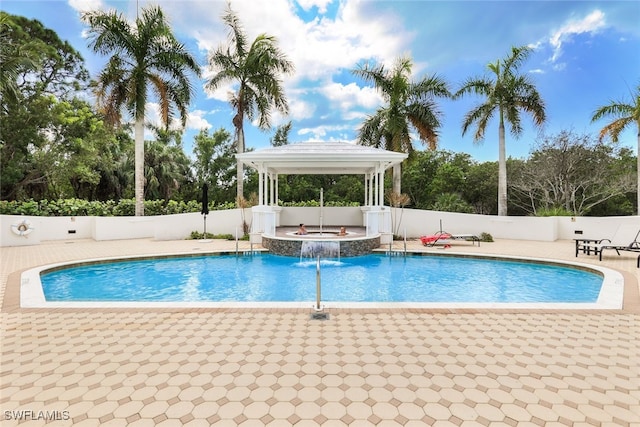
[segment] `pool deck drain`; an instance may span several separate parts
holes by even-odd
[[[315,312],[310,314],[310,319],[313,320],[318,320],[322,321],[329,320],[330,316],[329,313],[323,312]]]

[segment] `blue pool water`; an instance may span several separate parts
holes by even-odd
[[[493,302],[512,303],[535,302],[596,302],[603,281],[600,275],[573,268],[532,263],[435,256],[421,256],[393,257],[376,254],[365,256],[321,261],[322,300],[352,302]],[[43,274],[41,279],[46,301],[137,301],[152,302],[196,301],[287,302],[315,301],[316,295],[316,262],[267,254],[237,257],[233,255],[171,258],[95,264],[63,269]]]

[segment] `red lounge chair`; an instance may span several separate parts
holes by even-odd
[[[452,236],[448,233],[441,232],[437,232],[436,234],[430,235],[421,236],[420,239],[421,243],[425,246],[433,246],[438,243],[447,245]]]

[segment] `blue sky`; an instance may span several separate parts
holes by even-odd
[[[590,118],[596,108],[613,100],[631,100],[631,92],[640,82],[640,1],[495,1],[277,0],[232,0],[231,5],[241,20],[251,40],[261,32],[277,36],[281,48],[296,67],[296,73],[284,79],[290,107],[289,117],[274,116],[274,125],[293,121],[290,141],[355,141],[359,124],[381,104],[381,98],[374,90],[349,72],[365,60],[391,65],[398,56],[408,55],[413,59],[415,79],[435,73],[448,81],[454,91],[466,77],[485,75],[487,64],[505,56],[512,46],[529,45],[535,50],[521,70],[530,74],[546,104],[548,121],[544,128],[545,135],[553,135],[562,130],[595,134],[606,122],[591,123]],[[167,14],[177,36],[190,50],[202,65],[204,79],[197,83],[197,96],[190,108],[189,119],[183,141],[187,153],[191,154],[193,136],[202,128],[232,130],[232,113],[227,103],[229,86],[208,94],[204,89],[208,52],[226,41],[227,30],[220,19],[228,2],[215,0],[17,0],[0,0],[0,10],[42,21],[81,52],[92,75],[96,75],[107,60],[88,50],[80,15],[82,11],[115,8],[134,20],[137,7],[158,3]],[[471,132],[463,138],[461,131],[462,116],[480,100],[471,97],[456,101],[439,100],[444,119],[438,147],[456,152],[466,152],[479,161],[497,161],[497,123],[490,123],[483,143],[474,144]],[[526,158],[539,134],[525,115],[523,133],[518,140],[507,134],[507,156]],[[246,122],[247,146],[258,149],[268,146],[274,131],[263,132]],[[636,129],[629,129],[622,134],[622,144],[637,152]],[[157,110],[152,101],[146,113],[153,120]],[[424,148],[416,138],[416,149]]]

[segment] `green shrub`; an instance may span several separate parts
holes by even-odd
[[[234,240],[234,237],[230,234],[220,234],[216,235],[211,233],[203,233],[196,231],[192,231],[188,239],[186,240],[193,240],[210,239],[233,240]]]
[[[320,207],[319,201],[313,200],[308,201],[286,202],[279,201],[279,205],[285,207]],[[360,203],[356,202],[338,201],[328,201],[323,203],[323,207],[359,207]]]
[[[67,199],[51,200],[43,199],[39,201],[30,200],[24,201],[0,201],[0,214],[9,215],[52,216],[131,216],[135,215],[135,199],[129,199],[98,201],[88,201],[81,199]],[[181,201],[147,200],[145,204],[145,215],[150,216],[200,212],[201,204],[197,201]],[[209,210],[233,208],[235,206],[215,206],[211,205]]]
[[[135,198],[126,199],[102,201],[89,201],[81,199],[67,199],[51,200],[43,199],[39,201],[32,200],[22,201],[0,201],[0,214],[9,215],[50,216],[135,216]],[[199,212],[201,211],[201,203],[195,200],[183,201],[145,200],[145,216],[166,215]],[[212,201],[209,205],[209,210],[221,210],[236,209],[236,202],[228,202],[216,203]],[[307,201],[305,202],[295,202],[281,203],[281,206],[296,207],[319,206],[318,201]],[[327,202],[324,206],[359,206],[358,202]]]
[[[479,240],[482,242],[492,242],[494,241],[492,235],[488,233],[484,232],[482,232],[479,236]]]
[[[7,215],[12,215],[16,214],[16,206],[18,202],[14,201],[10,201],[0,200],[0,214]]]
[[[39,215],[39,206],[37,201],[31,200],[24,202],[16,205],[14,215]]]

